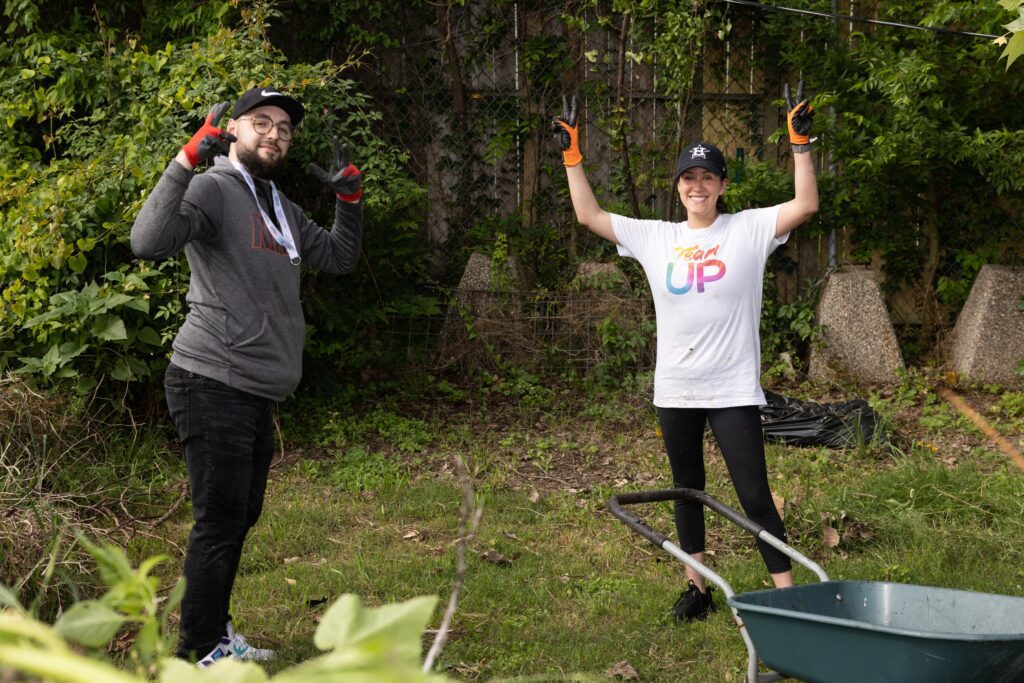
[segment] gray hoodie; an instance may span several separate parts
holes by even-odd
[[[192,273],[187,298],[189,312],[173,343],[172,362],[182,368],[255,395],[279,401],[293,392],[301,379],[305,324],[299,296],[300,272],[265,227],[254,197],[242,176],[226,157],[216,157],[212,168],[197,175],[172,160],[136,218],[131,231],[131,250],[139,259],[163,260],[184,249]],[[301,208],[281,195],[282,206],[303,263],[331,273],[351,273],[358,260],[362,237],[362,204],[336,201],[334,228],[328,232],[306,217]],[[273,218],[268,183],[254,178],[264,211]]]

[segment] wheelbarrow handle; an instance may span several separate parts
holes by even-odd
[[[638,517],[624,510],[621,506],[665,501],[688,500],[701,503],[758,538],[766,529],[703,491],[685,488],[675,489],[633,492],[618,494],[608,501],[608,509],[632,529],[660,547],[667,537],[649,528]]]
[[[645,538],[657,547],[661,548],[665,542],[669,540],[667,536],[651,528],[642,520],[631,512],[623,509],[622,504],[627,504],[654,501],[642,500],[623,501],[622,498],[633,494],[623,494],[612,498],[608,502],[608,507],[612,514],[625,523],[631,530]]]
[[[741,528],[749,532],[757,539],[770,545],[815,573],[821,581],[829,581],[828,576],[819,565],[769,532],[760,525],[702,491],[693,489],[680,488],[674,489],[621,493],[610,498],[607,504],[610,512],[625,523],[634,531],[648,540],[657,547],[667,549],[665,544],[672,545],[668,537],[650,528],[638,517],[622,508],[626,505],[666,501],[687,500],[698,502],[713,510]]]
[[[619,494],[610,498],[607,504],[610,512],[632,530],[678,559],[722,590],[728,601],[735,593],[726,580],[674,544],[663,534],[652,529],[640,518],[623,508],[628,505],[667,501],[687,500],[698,502],[708,507],[751,534],[757,539],[764,541],[811,570],[823,581],[829,580],[824,570],[814,562],[772,535],[760,525],[702,491],[682,488],[676,489],[632,492]],[[748,663],[746,683],[765,683],[786,679],[777,672],[759,673],[756,650],[736,607],[729,605],[748,650]]]

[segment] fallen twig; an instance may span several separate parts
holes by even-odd
[[[456,611],[464,583],[467,568],[466,551],[470,542],[475,538],[483,512],[483,506],[477,499],[471,483],[465,462],[461,456],[456,457],[457,470],[462,496],[459,521],[459,536],[457,544],[457,568],[455,581],[448,605],[431,647],[424,661],[422,670],[425,674],[431,670],[446,644],[450,635],[450,625]]]
[[[963,399],[953,391],[945,387],[938,387],[937,391],[943,398],[967,417],[1005,454],[1012,459],[1019,468],[1024,470],[1024,455],[992,427],[984,417],[976,411]]]

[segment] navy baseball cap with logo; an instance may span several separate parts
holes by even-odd
[[[304,109],[301,103],[289,96],[284,94],[272,87],[257,87],[249,90],[242,94],[235,104],[231,117],[235,119],[256,107],[265,106],[277,106],[286,112],[289,116],[293,126],[298,126],[304,115]]]
[[[711,143],[703,142],[698,142],[684,149],[679,157],[675,169],[674,178],[677,182],[682,173],[687,170],[696,167],[707,169],[723,178],[727,177],[727,170],[725,158],[721,151]]]

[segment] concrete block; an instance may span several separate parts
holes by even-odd
[[[602,328],[609,323],[622,335],[629,335],[641,329],[645,319],[653,320],[652,307],[647,297],[637,297],[634,293],[628,279],[616,264],[587,261],[580,264],[565,293],[560,297],[559,326],[565,344],[570,348],[572,357],[582,361],[585,368],[607,360],[607,350],[602,345]],[[653,356],[653,343],[650,353],[640,353],[642,357]]]
[[[817,319],[824,329],[824,344],[822,348],[812,348],[809,371],[809,378],[817,380],[826,379],[832,376],[833,367],[851,375],[864,382],[878,384],[894,384],[899,381],[898,372],[905,367],[892,324],[873,271],[862,269],[845,269],[830,275],[823,289],[817,308]]]
[[[524,277],[515,256],[511,253],[505,263],[497,267],[490,257],[480,253],[472,253],[455,293],[455,300],[448,310],[441,334],[440,364],[444,366],[456,364],[492,367],[503,357],[507,360],[515,354],[519,345],[526,347],[533,345],[530,321],[523,317],[523,293],[526,289]]]
[[[980,271],[973,285],[967,301],[960,313],[949,341],[948,351],[949,363],[956,372],[968,379],[1001,385],[1010,388],[1024,388],[1024,379],[1016,374],[1016,367],[1024,357],[1024,312],[1019,309],[1019,302],[1024,292],[1024,269],[985,264]]]

